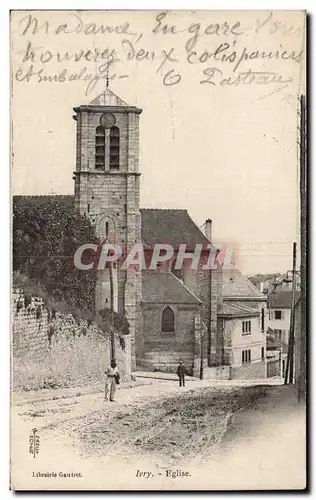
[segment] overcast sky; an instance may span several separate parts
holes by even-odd
[[[199,227],[208,218],[213,219],[213,239],[215,243],[229,243],[235,245],[239,254],[237,264],[244,273],[284,271],[291,267],[292,242],[299,239],[297,136],[297,96],[301,89],[302,67],[298,55],[302,47],[303,14],[293,12],[280,12],[269,17],[269,13],[204,12],[168,14],[162,24],[176,25],[177,34],[152,33],[157,13],[150,12],[108,13],[80,13],[80,19],[63,13],[38,13],[39,24],[49,19],[48,35],[43,28],[33,36],[30,29],[22,36],[27,21],[19,23],[28,13],[16,13],[13,17],[12,39],[13,85],[12,118],[13,132],[12,194],[73,194],[72,173],[75,169],[75,122],[72,118],[74,106],[89,103],[104,87],[104,81],[99,81],[93,91],[86,95],[87,81],[76,81],[59,83],[37,82],[38,76],[20,82],[32,62],[34,71],[43,70],[43,75],[79,73],[85,65],[88,73],[96,73],[99,64],[92,62],[56,62],[56,51],[72,53],[88,49],[95,50],[115,49],[120,61],[111,71],[118,75],[109,87],[129,104],[141,107],[140,134],[141,208],[186,208]],[[244,50],[249,54],[258,50],[274,53],[270,58],[243,59],[236,71],[232,62],[215,61],[211,56],[207,62],[195,63],[205,49],[211,53],[222,43],[230,44],[226,56],[236,50],[236,62]],[[237,73],[250,71],[274,72],[287,83],[220,85],[222,78],[236,78]],[[128,31],[136,34],[88,35],[87,22],[106,25],[129,23]],[[142,34],[136,46],[149,51],[148,58],[137,63],[132,56],[128,40],[132,43]],[[182,79],[177,85],[163,85],[163,77],[172,68]],[[187,60],[186,41],[198,32],[199,36],[193,50],[191,65]],[[76,28],[79,32],[54,34],[55,27],[65,22],[69,23],[68,30]],[[207,67],[217,69],[213,82],[201,84],[206,78],[203,72]],[[222,25],[226,21],[228,35],[211,27],[205,35],[205,27],[216,22]],[[157,72],[165,54],[171,51],[170,60]],[[32,44],[27,61],[22,62],[28,41]],[[46,49],[54,55],[45,65],[39,60],[42,51],[44,60],[51,58]],[[238,20],[241,24],[232,28]],[[129,62],[127,46],[130,50]]]

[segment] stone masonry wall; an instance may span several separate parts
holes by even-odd
[[[184,270],[184,281],[186,285],[202,301],[201,316],[209,332],[210,329],[210,335],[206,341],[207,345],[207,357],[209,366],[214,366],[218,364],[218,359],[216,351],[217,339],[217,312],[221,301],[222,291],[222,268],[218,265],[210,270],[203,270],[200,266],[197,270],[186,268]]]
[[[188,373],[192,374],[195,360],[195,338],[194,319],[197,312],[197,307],[193,305],[186,305],[170,304],[175,313],[175,331],[172,333],[163,333],[161,330],[161,318],[163,309],[169,304],[143,304],[143,330],[144,334],[143,351],[139,351],[139,356],[137,362],[139,369],[143,368],[153,370],[166,371],[175,372],[181,358]]]
[[[32,297],[30,304],[26,305],[23,291],[16,289],[13,294],[12,305],[12,353],[13,385],[14,389],[36,389],[48,387],[65,387],[73,385],[86,385],[104,380],[104,371],[110,360],[110,341],[109,336],[100,331],[97,325],[83,320],[78,321],[71,315],[64,315],[57,311],[53,312],[45,308],[40,298]],[[120,346],[119,339],[115,338],[115,346],[117,366],[123,380],[130,380],[131,376],[130,353],[130,336],[125,336],[125,350]]]
[[[244,364],[238,367],[231,367],[231,379],[244,380],[250,380],[261,379],[266,377],[266,365],[265,361],[260,361],[260,362]]]

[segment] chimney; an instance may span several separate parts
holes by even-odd
[[[205,223],[206,235],[207,239],[211,242],[212,242],[212,221],[211,219],[207,219]]]

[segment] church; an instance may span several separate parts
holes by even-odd
[[[212,243],[212,220],[206,219],[204,234],[191,218],[186,209],[148,209],[140,207],[139,134],[139,124],[142,110],[123,101],[107,85],[104,91],[89,103],[74,108],[76,127],[76,167],[74,173],[74,195],[58,197],[66,200],[67,210],[74,211],[89,218],[100,243],[108,242],[124,250],[120,258],[98,269],[95,296],[95,311],[112,307],[115,311],[126,316],[130,326],[130,335],[126,337],[126,358],[131,370],[169,371],[174,373],[181,358],[188,374],[209,379],[246,379],[265,378],[267,373],[265,318],[267,314],[267,298],[234,266],[223,265],[217,255],[217,249]],[[127,255],[138,244],[143,250],[145,266],[134,266],[132,270],[123,266]],[[15,196],[15,202],[24,204],[37,198],[46,204],[52,196]],[[167,247],[172,249],[170,257],[159,252]],[[157,266],[148,265],[158,253]]]
[[[126,315],[130,325],[132,370],[137,368],[174,371],[181,358],[189,373],[199,374],[202,365],[206,367],[212,363],[213,352],[211,338],[216,339],[218,299],[220,292],[221,269],[219,265],[211,269],[203,270],[200,262],[198,269],[191,269],[187,258],[180,269],[175,269],[174,263],[180,246],[186,244],[186,253],[194,252],[197,244],[207,253],[212,245],[210,241],[195,224],[186,210],[166,209],[140,209],[139,132],[139,121],[142,110],[123,101],[107,86],[104,91],[88,104],[75,107],[77,157],[74,175],[75,187],[75,210],[81,214],[88,216],[95,227],[100,242],[107,240],[126,249],[130,249],[139,242],[145,248],[146,258],[152,254],[155,245],[170,244],[174,251],[173,258],[154,270],[141,270],[130,272],[121,268],[119,261],[113,267],[114,309]],[[110,305],[110,289],[109,268],[98,272],[96,291],[96,308],[101,309]]]
[[[140,269],[130,272],[118,261],[111,268],[111,288],[109,266],[98,272],[95,301],[97,310],[107,307],[113,302],[113,308],[126,316],[130,325],[130,350],[132,371],[136,369],[174,371],[181,358],[189,374],[203,376],[231,378],[232,341],[231,336],[225,334],[222,327],[231,319],[240,319],[240,330],[248,318],[260,324],[261,304],[266,299],[247,284],[244,288],[246,294],[235,298],[243,304],[247,301],[247,306],[234,305],[233,283],[236,278],[230,278],[230,296],[225,299],[223,292],[223,268],[217,261],[208,268],[203,263],[203,258],[193,270],[187,257],[179,270],[174,262],[180,249],[185,245],[187,254],[193,254],[197,246],[201,249],[201,255],[206,258],[210,251],[217,253],[211,242],[211,219],[206,221],[206,235],[198,228],[186,210],[170,209],[140,209],[139,132],[139,123],[142,110],[125,102],[112,91],[107,84],[105,90],[87,105],[81,105],[74,108],[76,125],[76,168],[74,175],[75,210],[80,214],[88,216],[95,227],[98,239],[102,242],[107,240],[128,250],[136,244],[141,244],[145,249],[146,259],[150,258],[156,245],[169,244],[173,249],[173,256],[155,269]],[[237,360],[241,366],[252,362],[239,345]],[[260,357],[260,369],[255,370],[260,377],[265,376],[264,358]],[[262,350],[266,341],[260,334],[256,342]],[[240,289],[240,282],[246,281],[238,271],[237,296]],[[221,368],[222,374],[214,373],[213,367]]]

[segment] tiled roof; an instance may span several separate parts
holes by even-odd
[[[157,272],[142,272],[142,286],[143,302],[148,303],[172,303],[201,304],[201,301],[172,273],[159,271]]]
[[[241,303],[228,302],[224,302],[221,308],[219,309],[218,314],[219,316],[236,317],[258,317],[260,314],[258,310],[250,307],[248,305]]]
[[[197,244],[209,245],[210,242],[190,217],[186,209],[141,209],[142,219],[142,237],[145,243],[149,246],[160,243],[171,244],[174,248],[182,244],[187,244],[187,248],[193,248]]]
[[[261,293],[255,285],[248,279],[235,267],[229,268],[224,267],[222,275],[223,279],[223,297],[235,298],[253,298],[264,299],[265,295]]]
[[[290,290],[284,290],[269,294],[268,298],[268,302],[269,308],[274,309],[290,309],[292,304],[292,291]],[[295,292],[295,302],[296,304],[300,297],[300,295],[299,291]]]

